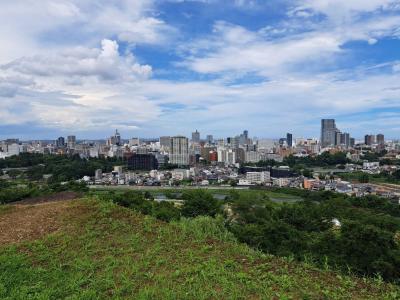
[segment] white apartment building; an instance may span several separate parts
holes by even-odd
[[[270,172],[264,171],[262,172],[247,172],[246,175],[246,180],[252,183],[259,184],[261,184],[269,182],[271,178],[270,176]]]
[[[170,164],[176,164],[174,165],[184,166],[189,165],[189,143],[188,138],[181,136],[171,137],[171,144],[170,149],[169,160]]]
[[[256,163],[260,161],[261,159],[261,154],[259,152],[255,151],[246,151],[245,154],[245,162]]]
[[[231,149],[218,148],[217,153],[218,151],[218,162],[225,163],[226,166],[228,166],[236,164],[237,161],[236,152],[235,152]]]

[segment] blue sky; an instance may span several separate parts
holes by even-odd
[[[189,134],[197,128],[201,133],[224,137],[234,135],[247,128],[253,137],[281,137],[289,130],[297,137],[319,137],[320,118],[336,118],[339,128],[359,138],[365,134],[382,132],[391,138],[400,138],[400,0],[394,0],[196,0],[30,0],[13,0],[0,3],[0,104],[0,138],[19,137],[26,139],[55,138],[60,135],[76,134],[80,138],[104,138],[118,128],[124,137],[154,137],[167,134]]]

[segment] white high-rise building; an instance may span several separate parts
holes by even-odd
[[[183,136],[176,136],[171,138],[170,143],[170,149],[169,160],[170,164],[173,164],[181,166],[189,165],[189,143],[188,138],[187,138]]]

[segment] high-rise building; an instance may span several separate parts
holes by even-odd
[[[348,147],[350,147],[350,134],[348,133],[340,133],[340,145]]]
[[[291,133],[287,133],[286,138],[286,140],[288,147],[293,147],[293,135]]]
[[[114,137],[115,137],[115,145],[120,146],[122,144],[121,141],[121,136],[117,129],[116,129]]]
[[[59,148],[63,148],[65,145],[65,138],[63,137],[59,137],[56,142],[56,146]]]
[[[364,141],[365,145],[369,145],[369,146],[374,144],[376,139],[377,138],[373,135],[365,135]]]
[[[209,144],[212,144],[214,140],[213,139],[213,135],[207,135],[206,139]]]
[[[200,141],[200,134],[196,129],[196,131],[192,133],[192,142],[195,143],[199,143]]]
[[[355,145],[355,138],[350,138],[350,147],[352,147],[352,149]]]
[[[72,135],[70,136],[68,136],[67,139],[67,144],[68,148],[73,149],[75,148],[76,144],[76,136]]]
[[[181,166],[189,165],[189,147],[188,138],[187,138],[183,136],[175,136],[170,139],[170,153],[169,160],[171,164],[173,164]]]
[[[321,122],[321,146],[324,147],[332,146],[336,145],[337,137],[337,132],[339,131],[336,126],[335,121],[334,119],[322,119]]]
[[[383,134],[378,134],[376,137],[377,144],[382,145],[386,144],[385,143],[385,138]]]
[[[160,142],[160,147],[167,148],[169,148],[171,143],[171,137],[169,136],[163,136],[159,138]]]

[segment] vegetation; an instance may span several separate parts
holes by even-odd
[[[350,270],[358,274],[372,276],[380,274],[385,280],[398,281],[400,277],[400,248],[395,238],[400,229],[400,219],[378,213],[371,209],[359,209],[354,205],[352,199],[336,198],[317,203],[306,201],[290,204],[278,205],[266,200],[242,197],[237,201],[232,203],[233,214],[229,223],[229,229],[239,240],[264,251],[278,256],[293,257],[298,260],[312,262],[321,267],[327,266],[346,272]],[[336,218],[340,223],[334,222]]]
[[[385,199],[372,196],[361,198],[349,197],[329,192],[312,192],[294,189],[275,189],[278,191],[300,195],[306,200],[293,203],[275,203],[270,200],[267,193],[262,191],[240,191],[232,190],[225,201],[216,200],[210,192],[203,190],[184,191],[180,198],[185,199],[181,210],[168,203],[163,208],[163,214],[157,214],[159,203],[145,200],[144,194],[140,192],[130,192],[108,196],[116,203],[166,221],[177,220],[182,216],[186,217],[209,216],[214,217],[220,213],[225,206],[225,223],[227,228],[238,240],[267,253],[283,257],[290,257],[299,261],[304,261],[324,268],[328,267],[346,273],[350,271],[363,276],[382,276],[385,280],[398,282],[400,275],[400,247],[396,240],[400,231],[400,206]]]
[[[0,246],[0,299],[210,299],[398,299],[400,291],[398,287],[384,283],[379,278],[373,280],[339,275],[328,270],[318,270],[308,265],[295,263],[289,259],[282,259],[263,254],[237,242],[233,236],[225,228],[223,218],[200,217],[182,220],[167,224],[115,205],[108,201],[83,200],[76,202],[72,202],[63,214],[56,216],[63,219],[64,224],[59,231],[41,239],[12,246]]]
[[[181,212],[180,209],[176,208],[173,203],[162,201],[164,202],[158,202],[154,201],[152,195],[147,192],[130,191],[122,193],[116,193],[112,192],[99,195],[102,200],[112,201],[117,204],[144,214],[147,215],[151,215],[163,221],[169,222],[173,220],[179,220],[181,216]]]
[[[367,182],[376,183],[387,183],[400,184],[400,169],[395,171],[391,173],[386,171],[384,171],[378,174],[370,174],[362,172],[345,173],[341,173],[340,176],[342,179],[350,181],[357,181],[363,183],[369,183]]]
[[[42,196],[60,192],[65,191],[86,192],[88,189],[85,183],[80,183],[73,181],[66,182],[62,184],[61,183],[41,184],[37,184],[30,182],[26,184],[23,184],[5,181],[6,180],[0,180],[0,204],[10,203],[22,200],[26,198]]]
[[[284,163],[292,168],[302,166],[305,168],[308,167],[327,167],[346,164],[351,161],[346,157],[346,153],[342,152],[338,152],[334,154],[330,154],[329,152],[325,152],[320,155],[316,156],[298,157],[291,155],[284,159]]]
[[[184,199],[184,204],[182,208],[182,212],[183,216],[187,217],[208,216],[214,217],[220,212],[221,204],[219,201],[214,198],[212,194],[203,190],[197,190],[193,191],[185,191],[182,196],[182,199]]]
[[[97,158],[83,159],[79,157],[79,155],[70,156],[60,155],[46,155],[40,154],[22,153],[22,155],[10,157],[0,161],[0,169],[11,168],[27,168],[27,179],[37,181],[43,179],[43,175],[51,174],[52,175],[50,179],[51,182],[61,182],[79,179],[85,176],[93,176],[96,169],[101,169],[105,172],[111,172],[113,167],[117,165],[123,165],[126,163],[120,159],[114,158]],[[12,173],[16,171],[13,169]]]

